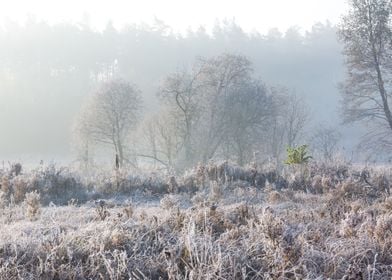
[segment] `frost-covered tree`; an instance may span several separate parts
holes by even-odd
[[[192,139],[195,128],[199,121],[202,109],[201,91],[204,87],[201,80],[202,70],[200,66],[196,65],[190,71],[184,70],[167,76],[160,87],[159,94],[165,106],[168,107],[167,113],[175,120],[176,126],[181,138],[181,149],[183,152],[185,162],[190,162],[193,157],[194,143],[192,143]],[[173,122],[169,121],[168,124]]]
[[[371,142],[388,149],[392,149],[392,121],[391,104],[390,100],[392,92],[392,84],[391,80],[392,76],[392,25],[391,27],[392,3],[390,0],[351,0],[349,13],[343,19],[340,25],[339,35],[341,40],[344,44],[344,51],[348,73],[345,81],[342,85],[343,101],[343,113],[345,122],[365,121],[369,126],[370,133],[367,138]]]
[[[120,165],[123,164],[125,157],[125,149],[127,145],[127,137],[131,131],[136,125],[139,118],[139,113],[141,109],[141,101],[140,92],[137,87],[123,80],[113,80],[106,83],[102,84],[100,88],[94,93],[86,107],[86,112],[82,113],[83,118],[81,118],[79,127],[84,128],[80,131],[94,142],[111,145],[118,156]]]
[[[266,127],[271,124],[271,116],[275,108],[272,97],[267,88],[259,80],[255,80],[240,85],[239,87],[233,88],[232,92],[228,94],[225,100],[224,106],[227,110],[226,114],[226,136],[224,140],[222,149],[226,153],[225,158],[230,158],[234,157],[235,161],[240,165],[250,162],[253,158],[254,152],[260,149],[261,140],[266,131]]]
[[[225,53],[221,55],[208,58],[198,58],[189,70],[184,70],[167,76],[161,84],[159,95],[165,108],[165,114],[155,120],[154,129],[155,133],[151,133],[151,125],[145,129],[145,135],[149,135],[148,141],[151,145],[151,158],[159,155],[159,160],[165,159],[166,163],[170,158],[170,164],[180,168],[194,165],[199,162],[206,163],[212,159],[226,159],[235,161],[242,166],[254,158],[254,152],[270,150],[265,148],[272,140],[270,127],[276,125],[278,130],[284,134],[276,134],[279,141],[278,150],[283,150],[285,142],[297,140],[303,130],[307,115],[303,102],[279,91],[271,90],[259,80],[255,78],[250,60],[244,56]],[[276,116],[280,116],[278,122],[274,123]],[[157,121],[163,119],[167,121]]]
[[[284,96],[286,100],[285,105],[282,109],[284,116],[284,126],[286,137],[285,135],[286,140],[286,144],[291,147],[299,143],[295,143],[303,138],[304,130],[307,124],[310,117],[309,110],[305,101],[303,98],[301,98],[294,94],[287,94]]]
[[[324,161],[332,161],[338,150],[338,144],[341,138],[340,132],[336,129],[332,127],[323,125],[319,125],[314,131],[310,139],[311,147],[314,153],[319,154]]]
[[[183,142],[184,138],[180,129],[182,122],[177,118],[173,118],[169,111],[165,110],[161,110],[156,114],[145,119],[141,125],[141,133],[140,141],[143,143],[139,143],[139,149],[137,153],[137,156],[147,159],[151,159],[155,162],[166,167],[173,167],[181,149],[184,147]]]
[[[274,110],[271,110],[269,125],[267,126],[266,131],[263,135],[263,150],[264,154],[273,159],[278,164],[282,162],[285,153],[285,149],[287,146],[292,147],[300,144],[304,137],[306,126],[308,125],[310,113],[305,100],[294,94],[289,92],[286,88],[278,87],[274,87],[270,89],[272,99],[271,106]]]
[[[90,115],[89,117],[90,111],[86,106],[88,104],[85,104],[75,119],[72,128],[72,142],[73,152],[76,153],[77,158],[76,159],[81,165],[81,166],[85,171],[92,165],[93,151],[94,142],[93,142],[91,133],[90,128],[91,128],[89,123]]]
[[[225,54],[206,59],[198,59],[201,64],[201,83],[203,86],[200,91],[202,106],[202,114],[200,118],[200,126],[198,126],[198,131],[196,135],[199,136],[197,142],[200,153],[200,161],[205,163],[216,155],[225,139],[227,138],[232,128],[229,121],[232,110],[230,99],[237,98],[242,96],[245,100],[246,86],[248,83],[252,83],[252,76],[253,72],[250,60],[242,55]]]
[[[189,165],[199,161],[206,162],[215,156],[229,136],[235,122],[229,119],[235,111],[233,105],[238,107],[238,103],[232,104],[233,100],[246,101],[245,95],[249,93],[249,86],[252,82],[252,75],[251,63],[246,57],[229,54],[225,54],[206,59],[198,58],[191,69],[169,75],[163,82],[160,89],[160,95],[172,118],[177,120],[177,125],[182,141],[177,158],[182,164]]]

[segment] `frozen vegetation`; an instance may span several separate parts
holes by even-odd
[[[310,163],[301,167],[287,166],[282,169],[268,165],[237,166],[226,161],[204,166],[200,165],[177,177],[153,171],[148,173],[129,169],[110,171],[98,170],[87,177],[76,170],[43,165],[25,173],[18,164],[1,171],[0,254],[0,279],[6,279],[328,279],[390,279],[392,275],[392,199],[390,195],[391,167],[359,167],[344,163],[326,165]]]
[[[316,24],[311,31],[301,35],[298,28],[291,28],[283,35],[273,29],[266,35],[245,32],[232,21],[216,25],[210,36],[202,28],[185,36],[175,34],[160,23],[153,26],[132,26],[118,31],[110,24],[100,33],[85,26],[66,24],[50,25],[34,20],[24,26],[6,25],[0,29],[0,59],[1,126],[0,153],[1,158],[32,152],[41,156],[49,154],[59,158],[72,146],[76,157],[68,167],[42,164],[28,171],[19,162],[0,168],[0,279],[346,279],[392,279],[392,165],[355,165],[351,162],[391,161],[392,137],[391,79],[392,51],[392,4],[390,0],[350,0],[348,12],[337,26]],[[338,124],[336,89],[341,93],[339,114],[344,125],[363,125],[354,136]],[[115,168],[97,167],[110,158],[115,160]],[[342,78],[341,56],[336,54],[343,48],[346,76]],[[350,157],[350,162],[337,159]]]

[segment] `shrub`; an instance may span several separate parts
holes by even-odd
[[[40,194],[36,191],[32,192],[26,193],[25,198],[26,196],[24,203],[25,201],[26,207],[26,218],[27,216],[30,220],[34,220],[37,219],[39,214],[40,214]]]
[[[313,158],[309,155],[308,154],[308,146],[306,145],[301,145],[303,146],[291,147],[287,147],[286,152],[287,150],[287,160],[286,158],[285,164],[291,165],[296,164],[303,164],[308,162],[308,161]]]

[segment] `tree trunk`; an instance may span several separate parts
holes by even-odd
[[[372,50],[372,52],[375,68],[377,75],[377,84],[382,100],[384,113],[389,126],[392,131],[392,115],[389,106],[387,98],[387,95],[384,84],[384,81],[380,65],[380,60],[377,53],[376,44],[376,39],[381,39],[379,38],[375,38],[374,34],[372,28],[370,31],[370,38]],[[369,17],[370,25],[372,26],[373,24],[372,15],[369,9]]]
[[[84,160],[85,170],[87,170],[89,166],[89,145],[88,141],[86,141],[85,146],[84,156]]]
[[[122,167],[123,165],[124,160],[123,147],[120,141],[118,140],[117,144],[118,148],[119,162],[119,166]]]
[[[379,63],[378,62],[377,57],[375,57],[375,65],[377,73],[378,82],[378,86],[380,94],[382,99],[383,105],[383,109],[389,126],[392,131],[392,115],[389,106],[386,92],[382,75]]]

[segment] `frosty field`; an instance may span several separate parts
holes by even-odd
[[[279,172],[271,166],[253,166],[242,168],[224,163],[198,167],[181,176],[169,176],[161,174],[145,174],[136,176],[134,171],[101,172],[87,178],[65,169],[59,169],[53,166],[43,166],[17,176],[10,170],[3,170],[1,184],[2,194],[0,218],[0,279],[381,279],[389,279],[392,275],[392,199],[389,195],[390,169],[386,168],[357,168],[347,165],[324,166],[313,164],[300,172],[292,168]]]

